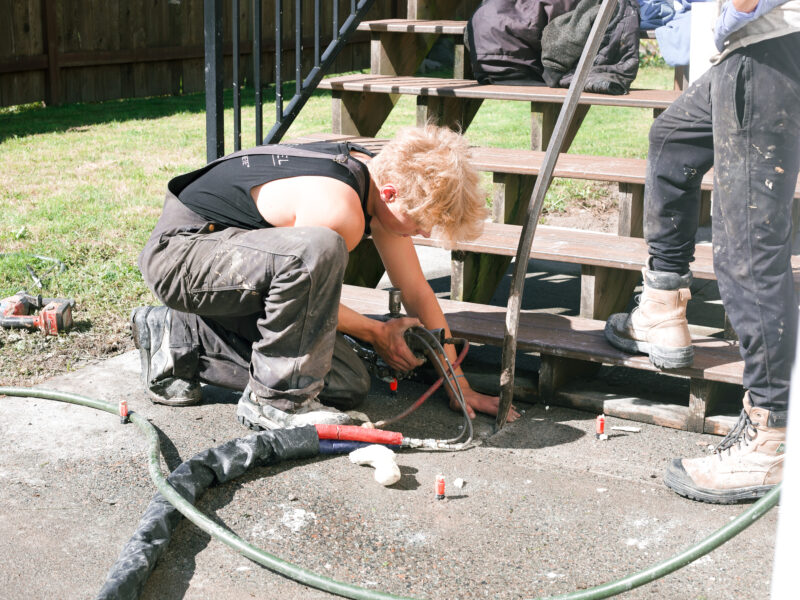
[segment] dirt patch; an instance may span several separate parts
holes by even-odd
[[[75,328],[58,336],[46,336],[37,331],[0,328],[0,361],[2,365],[0,372],[0,385],[26,387],[35,385],[56,375],[68,373],[84,366],[94,360],[105,359],[119,355],[134,348],[127,320],[120,316],[109,315],[103,323],[89,323],[77,321]]]
[[[616,233],[618,229],[619,215],[619,209],[615,190],[609,185],[601,196],[582,197],[566,203],[563,210],[556,212],[546,212],[543,216],[542,223],[547,225],[611,233]]]

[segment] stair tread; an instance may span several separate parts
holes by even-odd
[[[424,96],[454,97],[464,99],[487,99],[524,101],[548,103],[563,103],[568,89],[533,85],[507,85],[493,84],[481,85],[476,80],[366,74],[352,74],[322,79],[318,88],[336,91],[364,92]],[[583,92],[579,99],[578,104],[665,109],[681,94],[679,90],[637,89],[625,95],[602,94]]]
[[[658,371],[645,356],[629,355],[619,351],[608,344],[603,333],[605,322],[591,319],[540,312],[524,311],[520,314],[517,342],[518,350],[537,352],[554,356],[584,360],[650,371]],[[440,303],[453,334],[475,342],[498,346],[502,344],[505,331],[506,307],[501,307],[440,299]],[[712,338],[694,338],[695,354],[694,364],[690,368],[670,370],[669,374],[742,385],[743,364],[735,341]],[[342,303],[363,314],[385,314],[388,304],[388,291],[345,285],[342,292]]]

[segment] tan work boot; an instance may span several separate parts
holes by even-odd
[[[745,404],[737,424],[715,449],[712,455],[691,459],[675,459],[667,469],[664,479],[665,484],[678,494],[693,499],[712,503],[729,504],[761,497],[782,480],[785,451],[786,428],[766,427],[770,411],[751,406],[748,393],[744,398]]]
[[[614,347],[631,354],[639,353],[648,354],[652,365],[662,369],[670,369],[687,367],[692,365],[694,353],[686,317],[686,307],[691,295],[689,287],[691,282],[691,272],[684,275],[652,271],[645,268],[642,272],[644,283],[638,306],[630,313],[619,313],[611,315],[607,321],[604,333],[606,338]]]

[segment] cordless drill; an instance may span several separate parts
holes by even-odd
[[[13,296],[0,300],[0,327],[27,329],[38,329],[47,335],[56,335],[60,332],[68,329],[73,325],[72,312],[75,303],[73,299],[51,298],[44,298],[40,295],[34,296],[21,291]],[[38,315],[34,313],[40,311]]]

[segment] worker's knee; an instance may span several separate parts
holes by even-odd
[[[666,118],[664,117],[664,113],[655,119],[649,131],[649,140],[650,148],[661,148],[667,140],[669,133],[672,129],[666,122]]]

